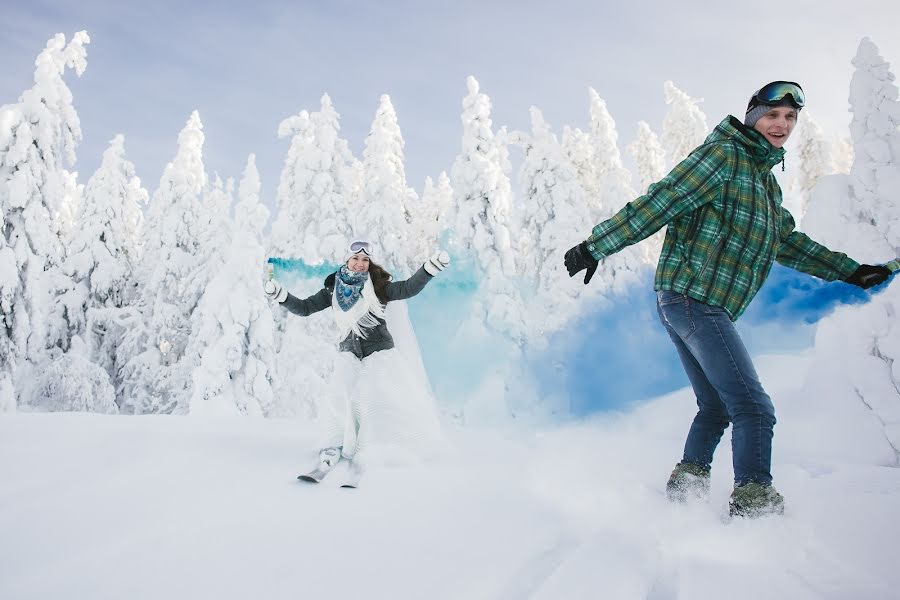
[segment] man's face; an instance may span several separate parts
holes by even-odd
[[[798,112],[794,107],[781,106],[777,107],[773,107],[758,120],[753,127],[764,136],[770,144],[777,148],[781,148],[785,144],[797,122]]]

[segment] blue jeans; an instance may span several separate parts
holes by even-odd
[[[734,325],[722,308],[708,305],[673,291],[658,291],[657,306],[660,318],[677,350],[696,397],[698,408],[685,444],[683,461],[709,468],[715,450],[729,422],[733,424],[732,441],[735,485],[753,482],[769,485],[773,480],[770,472],[773,428],[776,421],[772,401],[763,388],[747,351]]]

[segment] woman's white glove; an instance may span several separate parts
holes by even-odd
[[[282,303],[287,299],[288,292],[280,283],[273,279],[265,281],[264,286],[264,291],[269,298],[277,302]]]
[[[447,267],[450,262],[450,255],[445,251],[438,250],[434,254],[423,266],[424,268],[430,275],[435,276]]]

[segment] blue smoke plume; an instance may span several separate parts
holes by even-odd
[[[624,407],[689,385],[677,355],[657,317],[651,269],[647,270],[644,283],[612,299],[612,303],[587,307],[581,317],[551,337],[546,348],[523,359],[529,372],[534,376],[542,396],[559,395],[561,389],[570,400],[570,416],[577,417]],[[409,302],[409,314],[417,334],[427,372],[439,399],[458,398],[477,388],[480,381],[504,358],[500,336],[467,341],[459,336],[459,328],[473,307],[473,300],[478,286],[473,265],[463,259],[429,285],[418,297]],[[801,350],[813,343],[814,324],[841,304],[863,304],[888,284],[866,291],[842,282],[826,282],[776,264],[765,284],[737,325],[751,353]],[[271,259],[277,277],[323,279],[338,268],[334,265],[309,266],[298,260]]]

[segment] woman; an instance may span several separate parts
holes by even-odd
[[[448,266],[450,258],[446,252],[438,252],[407,280],[394,282],[389,273],[372,260],[373,245],[365,240],[350,243],[347,259],[340,269],[326,278],[322,290],[307,298],[300,299],[290,294],[275,280],[266,281],[265,293],[291,312],[304,317],[331,307],[338,328],[340,357],[335,367],[335,397],[326,406],[321,417],[326,429],[319,465],[312,473],[299,476],[305,481],[318,482],[344,458],[349,462],[350,474],[347,486],[354,487],[362,473],[363,463],[403,461],[410,457],[423,457],[435,451],[441,440],[440,427],[429,390],[397,349],[386,324],[385,307],[391,301],[408,299],[419,293],[430,280]]]

